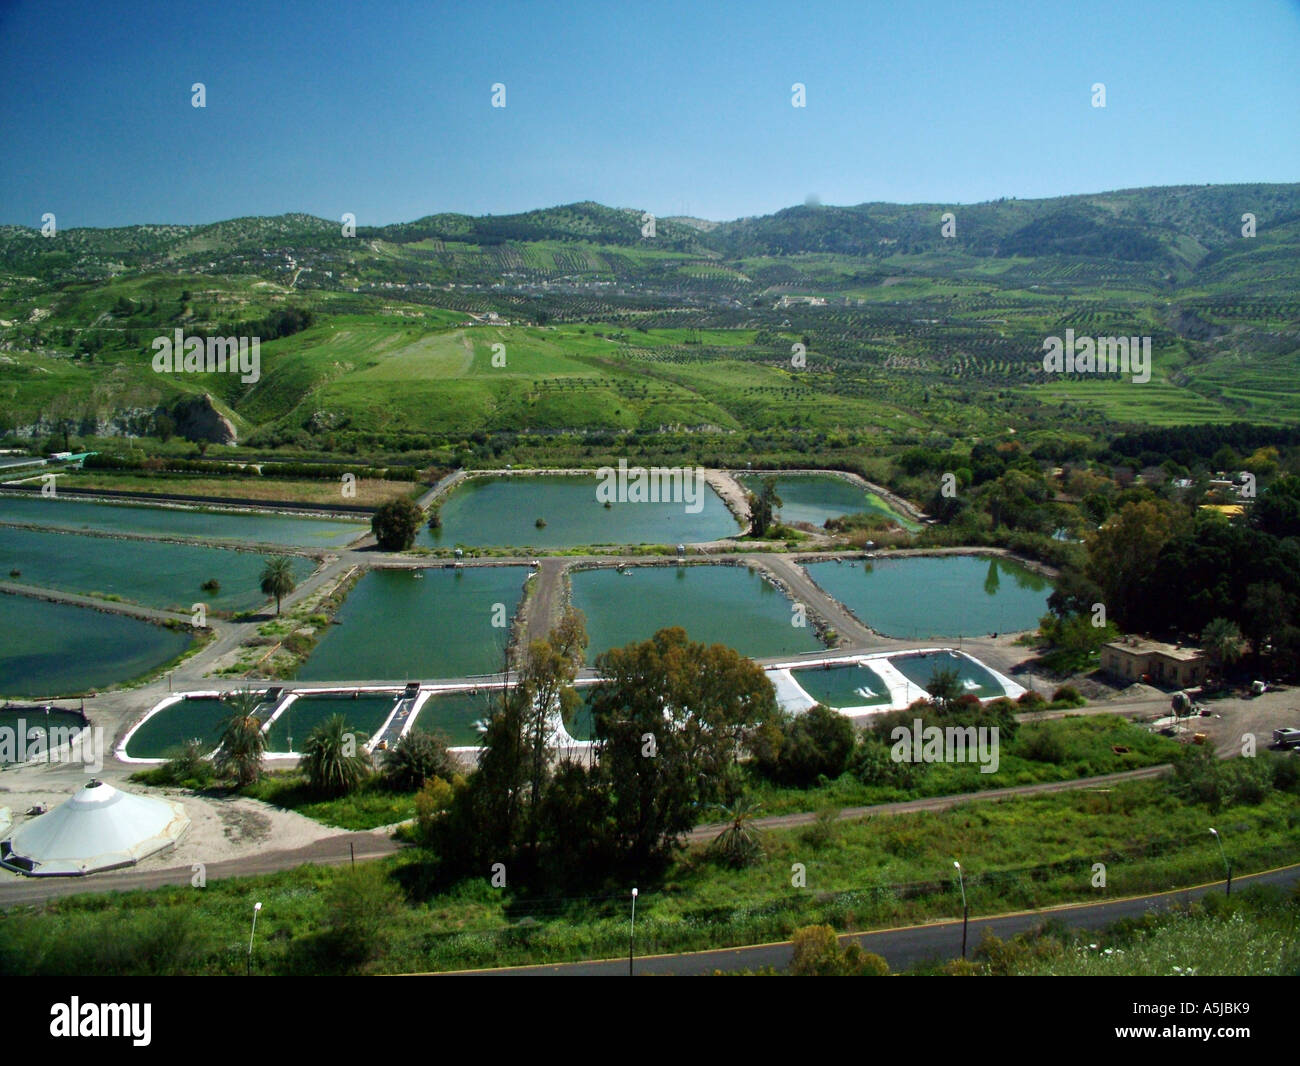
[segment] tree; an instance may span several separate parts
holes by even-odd
[[[650,873],[661,866],[693,823],[698,806],[723,800],[744,733],[778,716],[774,690],[761,667],[726,646],[690,643],[683,628],[675,627],[658,631],[650,640],[606,652],[597,658],[596,669],[603,679],[589,699],[594,721],[599,770],[609,795],[612,843],[624,873]]]
[[[300,767],[306,775],[313,790],[325,796],[338,796],[350,794],[358,788],[371,771],[371,761],[364,748],[365,735],[353,732],[342,714],[335,714],[314,728],[304,747]]]
[[[783,504],[777,493],[775,476],[764,479],[761,492],[757,495],[749,492],[748,497],[751,513],[752,532],[757,537],[765,536],[773,521],[775,510]]]
[[[1220,617],[1212,620],[1201,633],[1201,641],[1214,666],[1216,673],[1221,674],[1225,668],[1240,660],[1245,650],[1245,642],[1242,634],[1236,623],[1224,618]]]
[[[372,517],[372,531],[380,548],[386,551],[405,551],[411,547],[422,520],[422,513],[413,501],[405,497],[399,497],[378,506]]]
[[[244,787],[257,781],[260,776],[262,759],[265,751],[265,736],[262,730],[262,722],[253,713],[261,699],[247,690],[233,694],[231,698],[233,713],[224,726],[219,746],[214,761],[217,771],[223,775],[234,772],[238,787]]]
[[[158,437],[163,443],[167,443],[171,439],[175,432],[176,426],[174,420],[168,415],[164,413],[159,413],[155,419],[155,430]]]
[[[931,699],[931,703],[945,713],[951,711],[964,692],[957,669],[949,667],[940,667],[935,670],[925,688]]]
[[[295,584],[291,559],[283,555],[269,559],[261,575],[261,590],[264,595],[274,596],[276,603],[276,616],[280,614],[282,597],[294,592]]]
[[[1143,596],[1143,584],[1153,571],[1161,551],[1182,525],[1172,505],[1150,500],[1127,503],[1100,529],[1087,539],[1088,560],[1086,574],[1101,589],[1108,615],[1126,627],[1139,612]]]

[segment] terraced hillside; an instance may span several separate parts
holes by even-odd
[[[107,230],[0,229],[0,433],[35,436],[65,429],[88,436],[149,433],[186,398],[206,393],[243,440],[424,434],[643,430],[908,432],[926,426],[952,435],[1049,425],[1064,417],[1084,426],[1248,420],[1277,422],[1300,418],[1300,184],[1134,189],[1092,196],[960,206],[866,204],[853,207],[798,207],[765,217],[713,224],[660,218],[648,237],[643,212],[579,204],[509,216],[437,215],[345,236],[339,224],[302,215],[234,220],[207,226],[146,225]],[[1071,329],[1079,336],[1151,336],[1155,367],[1146,385],[1116,376],[1049,376],[1042,371],[1043,339]],[[178,329],[188,335],[261,337],[261,376],[154,373],[151,342]],[[943,212],[955,213],[955,236],[941,235]],[[1245,213],[1256,216],[1256,236],[1241,234]]]

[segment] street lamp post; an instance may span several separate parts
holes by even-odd
[[[954,866],[959,874],[959,885],[961,890],[963,909],[962,959],[965,960],[967,949],[968,917],[968,910],[967,899],[964,887],[964,881],[963,872],[959,861],[954,861]]]
[[[1226,884],[1225,895],[1230,895],[1231,889],[1231,867],[1224,850],[1220,834],[1214,827],[1209,827],[1210,834],[1214,836],[1218,844],[1222,860],[1224,864],[1226,873]]]
[[[254,907],[247,962],[247,975],[251,977],[252,969],[253,945],[256,926],[257,916],[263,906],[260,901],[255,903]]]
[[[631,891],[631,921],[629,939],[629,976],[633,976],[634,939],[635,921],[635,908],[638,895],[638,890],[635,886]]]

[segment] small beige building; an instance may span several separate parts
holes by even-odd
[[[1100,655],[1101,670],[1134,683],[1145,679],[1153,684],[1184,688],[1197,686],[1205,680],[1208,663],[1205,655],[1200,649],[1169,644],[1137,637],[1126,637],[1121,640],[1103,645]]]

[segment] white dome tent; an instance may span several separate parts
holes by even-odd
[[[142,859],[175,845],[189,828],[190,820],[181,803],[123,792],[94,779],[53,810],[23,823],[6,840],[0,841],[0,866],[31,876],[76,876],[133,865]]]

